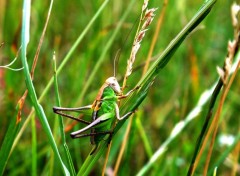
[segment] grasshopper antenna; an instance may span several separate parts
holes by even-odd
[[[114,59],[114,77],[116,77],[117,69],[117,67],[115,67],[119,64],[118,63],[120,57],[121,49],[118,49],[118,50]]]
[[[121,54],[121,49],[124,48],[129,37],[133,30],[133,29],[137,22],[139,17],[137,18],[135,19],[137,20],[135,20],[133,25],[127,35],[124,41],[124,42],[123,46],[119,49],[118,50],[114,59],[114,77],[116,77],[117,71],[117,67],[116,67],[118,64]]]

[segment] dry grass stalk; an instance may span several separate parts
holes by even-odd
[[[143,71],[143,75],[142,73],[143,76],[147,71],[148,67],[149,67],[153,51],[158,38],[159,34],[163,21],[163,20],[165,16],[166,8],[168,4],[168,0],[164,0],[163,5],[160,16],[159,16],[156,29],[154,33],[154,34],[149,50],[146,61]]]
[[[157,9],[155,8],[147,9],[147,2],[149,1],[144,1],[144,3],[142,9],[142,15],[144,12],[144,16],[141,16],[140,23],[142,24],[140,30],[138,30],[134,40],[133,45],[131,52],[130,57],[127,62],[127,67],[126,72],[124,78],[122,89],[123,90],[126,86],[126,82],[128,78],[131,75],[133,67],[134,60],[135,62],[136,55],[141,45],[141,42],[144,37],[147,30],[148,30],[147,27],[151,24],[153,20],[155,15],[154,13]]]
[[[228,54],[225,60],[223,69],[222,69],[218,67],[217,66],[217,70],[224,84],[225,86],[228,78],[230,69],[231,69],[232,61],[238,50],[239,46],[240,28],[240,23],[238,19],[239,19],[240,13],[240,6],[235,3],[235,4],[232,5],[231,9],[232,23],[234,30],[234,40],[228,42]]]
[[[135,61],[136,55],[141,45],[142,44],[140,44],[145,35],[146,31],[148,30],[147,28],[151,23],[152,22],[155,15],[154,13],[156,10],[156,8],[148,9],[147,8],[148,4],[148,0],[145,0],[142,7],[142,13],[140,19],[140,23],[139,26],[141,26],[140,30],[137,30],[136,36],[135,36],[132,49],[131,52],[130,57],[127,62],[127,67],[123,83],[122,89],[123,91],[126,86],[126,82],[128,77],[131,75],[134,61]],[[132,118],[130,122],[128,125],[121,148],[120,152],[119,153],[117,162],[114,169],[114,174],[112,175],[117,175],[117,174],[122,158],[124,152],[128,137],[131,128]],[[142,15],[143,13],[144,15],[143,17]],[[141,25],[142,23],[142,27]]]
[[[211,126],[210,126],[202,145],[197,157],[195,167],[193,170],[193,174],[196,167],[204,148],[205,148],[206,144],[211,132],[213,131],[213,134],[210,147],[208,153],[208,154],[204,168],[203,172],[203,176],[207,174],[208,168],[210,161],[213,147],[216,136],[218,125],[219,120],[223,105],[226,98],[227,94],[234,79],[238,70],[239,64],[238,62],[238,65],[230,81],[228,83],[229,74],[230,76],[230,71],[232,66],[232,62],[239,49],[240,37],[240,30],[239,26],[240,26],[239,20],[236,24],[236,20],[233,20],[239,15],[240,11],[240,7],[239,5],[236,9],[236,5],[235,3],[232,7],[232,17],[234,32],[234,39],[233,41],[229,41],[228,46],[228,53],[226,58],[224,62],[224,65],[222,69],[218,68],[218,72],[223,83],[224,84],[222,96],[221,96],[219,105],[213,119]]]

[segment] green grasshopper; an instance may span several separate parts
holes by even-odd
[[[129,117],[134,112],[129,112],[121,117],[119,111],[118,102],[122,99],[127,97],[134,91],[139,88],[136,87],[128,92],[128,93],[124,95],[115,76],[113,77],[109,77],[102,86],[99,91],[93,104],[81,107],[73,108],[53,107],[53,112],[60,115],[67,117],[80,122],[86,124],[87,126],[81,129],[70,134],[72,138],[78,138],[90,136],[90,140],[91,144],[95,146],[89,155],[92,155],[97,149],[99,144],[104,138],[109,133],[109,142],[111,141],[113,130],[114,123],[116,119],[121,120]],[[89,122],[82,119],[76,118],[74,116],[64,113],[64,111],[79,112],[89,109],[92,109],[92,122]],[[90,133],[83,133],[90,129]]]

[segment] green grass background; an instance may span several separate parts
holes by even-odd
[[[233,1],[219,0],[206,19],[200,25],[183,43],[167,66],[161,72],[150,89],[147,97],[139,108],[137,114],[142,123],[153,152],[168,138],[175,124],[184,119],[188,113],[194,108],[201,93],[212,86],[218,77],[215,66],[222,66],[227,52],[227,41],[233,38],[233,29],[231,24],[230,7]],[[136,1],[105,57],[93,81],[85,94],[81,95],[84,86],[124,12],[127,8],[130,2],[115,1],[110,1],[88,32],[58,77],[59,90],[61,99],[61,105],[67,107],[76,107],[91,104],[96,96],[98,90],[106,78],[113,75],[113,61],[118,49],[121,48],[121,55],[117,69],[118,80],[122,80],[125,71],[137,25],[137,21],[141,12],[142,1]],[[35,72],[34,85],[38,98],[53,75],[52,58],[53,52],[56,52],[57,65],[59,65],[66,54],[103,2],[90,0],[88,1],[54,1],[51,16],[39,57],[39,61]],[[185,175],[189,166],[197,138],[202,126],[207,109],[205,105],[205,110],[185,128],[183,132],[169,145],[167,150],[155,164],[149,173],[163,175]],[[0,42],[4,42],[4,46],[0,48],[0,65],[4,65],[10,62],[15,56],[20,44],[22,5],[22,1],[12,0],[0,0]],[[202,0],[181,0],[177,1],[169,0],[162,27],[152,56],[160,54],[168,44],[193,16],[200,7],[203,2]],[[0,139],[1,145],[11,119],[16,115],[15,105],[26,89],[23,71],[16,72],[0,69],[0,122],[1,128]],[[135,175],[149,159],[145,149],[134,119],[128,142],[118,175]],[[9,159],[4,174],[9,175],[25,175],[32,172],[31,148],[32,142],[32,130],[29,122]],[[238,75],[229,93],[223,110],[218,137],[223,134],[236,135],[239,130],[239,111],[240,107],[239,100],[239,75]],[[62,171],[57,163],[50,165],[52,156],[50,145],[39,120],[35,118],[37,137],[37,175],[61,175]],[[31,6],[31,22],[30,41],[27,54],[29,65],[31,66],[46,19],[49,1],[32,1]],[[69,135],[70,131],[65,134],[67,142],[76,170],[81,166],[91,149],[89,138],[72,140]],[[137,67],[144,63],[149,49],[158,18],[161,12],[163,1],[151,0],[148,7],[158,8],[155,19],[149,28],[143,41],[134,66]],[[53,85],[50,90],[43,99],[41,103],[45,111],[47,118],[52,129],[57,118],[51,108],[56,105]],[[124,133],[122,129],[113,140],[113,145],[108,164],[110,170],[114,165],[117,158],[118,149],[115,144],[120,143]],[[216,141],[210,167],[214,167],[214,163],[227,147]],[[142,75],[143,66],[139,68],[130,77],[127,83],[129,89],[135,86]],[[32,107],[28,96],[22,112],[22,122],[25,121]],[[217,171],[222,175],[229,175],[233,167],[222,163]],[[91,174],[100,175],[103,164],[104,155],[95,166]],[[205,153],[196,172],[202,174]],[[16,68],[21,67],[20,59],[12,66]],[[55,139],[56,143],[60,143],[60,136],[58,132]],[[77,124],[71,131],[79,129],[84,126]],[[66,126],[73,122],[63,119]],[[59,146],[60,155],[63,151]]]

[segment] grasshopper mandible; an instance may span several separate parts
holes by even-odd
[[[86,106],[75,108],[53,107],[53,112],[60,115],[76,120],[87,125],[87,126],[81,129],[70,134],[72,138],[78,138],[90,136],[90,140],[92,145],[96,145],[93,149],[90,154],[91,156],[96,150],[101,140],[103,140],[106,135],[109,134],[109,143],[113,133],[113,128],[116,117],[119,121],[129,117],[134,112],[129,112],[121,117],[119,111],[118,102],[122,99],[127,97],[134,91],[140,87],[136,87],[128,92],[128,93],[124,95],[118,82],[115,76],[108,78],[102,86],[99,91],[93,104]],[[89,122],[82,119],[76,118],[74,116],[64,113],[64,111],[80,112],[88,109],[92,109],[92,122]],[[83,133],[90,129],[90,133]]]

